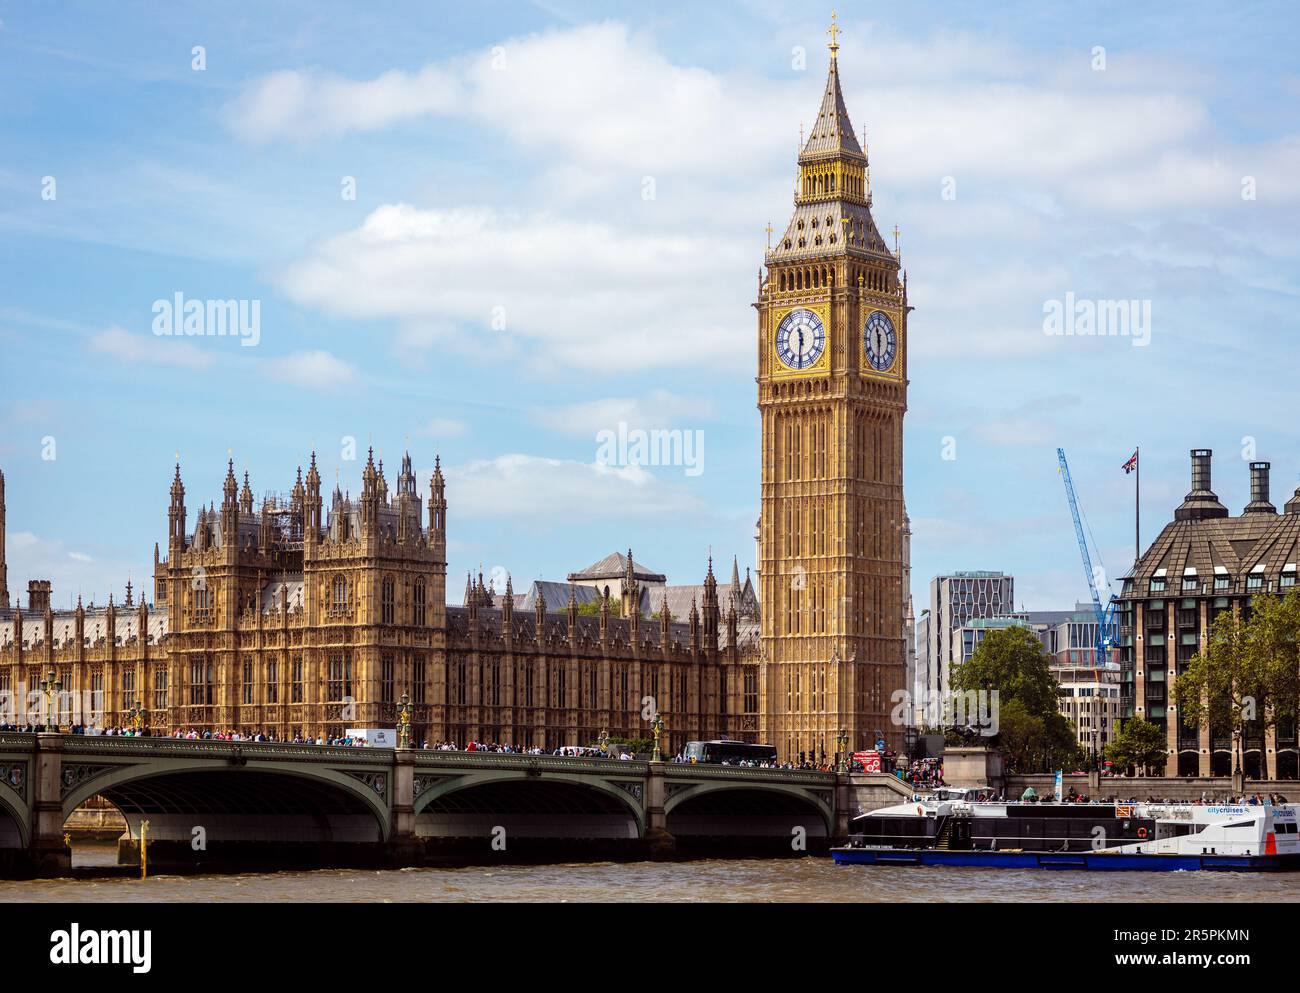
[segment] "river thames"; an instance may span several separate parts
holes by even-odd
[[[121,902],[198,903],[223,902],[289,903],[348,902],[436,903],[441,902],[880,902],[1000,903],[1157,902],[1179,903],[1300,902],[1300,874],[1170,873],[1107,873],[907,867],[872,868],[834,865],[827,856],[794,860],[714,860],[676,863],[609,863],[382,870],[349,869],[192,876],[162,875],[145,880],[121,877],[0,882],[0,902],[104,903]],[[116,848],[110,845],[77,845],[76,866],[113,866]]]

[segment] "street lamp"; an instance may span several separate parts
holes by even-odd
[[[849,736],[846,730],[842,729],[837,734],[836,738],[839,755],[839,773],[848,773],[849,767],[847,748],[848,748]]]
[[[46,698],[46,723],[45,730],[50,733],[58,730],[53,720],[54,714],[55,697],[63,688],[62,682],[56,678],[56,673],[54,669],[50,669],[46,679],[40,682],[39,686]]]
[[[660,738],[666,726],[661,715],[656,714],[650,723],[650,727],[653,737],[653,746],[651,762],[662,762]]]
[[[400,705],[398,713],[398,724],[397,731],[398,737],[397,748],[402,749],[411,749],[411,711],[409,695],[404,692],[400,698]]]
[[[601,751],[608,757],[609,751],[610,739],[607,728],[602,730],[598,739],[598,745]]]
[[[143,708],[141,701],[137,699],[134,706],[129,715],[133,729],[138,736],[147,726],[148,711]]]

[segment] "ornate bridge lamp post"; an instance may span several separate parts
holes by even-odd
[[[404,692],[400,699],[400,705],[398,713],[397,742],[397,749],[411,749],[411,711],[409,695]]]
[[[849,772],[848,752],[847,752],[849,736],[846,730],[842,729],[837,734],[836,740],[839,753],[838,771],[843,775]]]
[[[131,725],[137,736],[147,729],[148,715],[148,711],[142,707],[141,701],[137,699],[133,708],[129,714]]]
[[[55,732],[57,728],[54,718],[55,701],[57,694],[61,692],[63,688],[62,682],[56,678],[56,673],[54,669],[50,669],[46,679],[39,682],[39,687],[46,698],[46,715],[45,732]]]
[[[597,743],[601,751],[608,757],[609,753],[610,738],[607,729],[602,729]]]
[[[650,723],[650,727],[653,737],[653,746],[651,762],[662,762],[662,757],[660,739],[663,732],[666,726],[661,715],[656,714]]]

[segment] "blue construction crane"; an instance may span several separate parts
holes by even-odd
[[[1063,477],[1065,488],[1074,522],[1079,549],[1092,598],[1097,622],[1096,665],[1103,666],[1109,661],[1109,649],[1111,645],[1110,631],[1114,615],[1114,605],[1112,595],[1108,587],[1104,605],[1097,575],[1093,568],[1078,504],[1072,483],[1064,450],[1058,448],[1059,471]]]

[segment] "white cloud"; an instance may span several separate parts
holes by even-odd
[[[669,519],[672,515],[705,513],[706,508],[700,500],[681,486],[666,483],[641,467],[615,467],[519,454],[508,454],[447,469],[449,501],[454,493],[456,512],[469,517],[558,517],[571,521],[592,517]]]
[[[390,71],[368,81],[353,81],[331,74],[287,70],[271,73],[250,86],[227,109],[227,123],[239,136],[252,143],[288,138],[303,139],[383,128],[413,117],[452,110],[459,98],[457,82],[444,71],[432,65],[416,73]]]
[[[89,338],[89,347],[93,352],[108,355],[124,363],[143,363],[179,366],[191,368],[204,368],[213,362],[213,356],[190,342],[171,336],[162,336],[134,334],[118,327],[113,327]]]
[[[602,430],[616,430],[619,423],[625,421],[630,427],[648,430],[672,427],[711,418],[713,414],[712,403],[706,399],[678,395],[662,390],[655,390],[641,397],[623,397],[592,400],[559,407],[535,409],[533,413],[533,420],[559,433],[582,436],[592,436]]]
[[[756,161],[786,164],[794,136],[773,127],[773,121],[805,121],[819,99],[808,83],[824,70],[815,64],[794,79],[776,80],[675,65],[643,35],[610,21],[505,40],[500,59],[489,50],[429,65],[416,72],[390,71],[367,81],[289,70],[252,80],[226,110],[230,128],[249,140],[299,139],[381,128],[424,115],[462,118],[503,134],[519,146],[548,156],[553,179],[567,177],[589,195],[588,182],[607,188],[612,175],[706,175],[743,201],[765,177],[754,174]],[[991,182],[1046,182],[1085,202],[1100,191],[1103,205],[1127,210],[1136,194],[1145,208],[1194,203],[1223,164],[1204,99],[1213,85],[1159,59],[1145,59],[1103,74],[1063,65],[1051,56],[1033,56],[972,35],[940,32],[926,39],[875,37],[891,53],[889,74],[870,73],[867,64],[845,59],[841,82],[860,137],[884,153],[873,157],[873,176],[882,187],[933,187],[951,175],[972,188]],[[1276,190],[1300,197],[1292,148],[1229,147],[1234,172],[1261,158]]]
[[[10,531],[7,546],[11,601],[25,603],[26,581],[30,579],[46,579],[52,582],[52,606],[57,609],[71,607],[80,593],[88,604],[93,597],[99,605],[104,605],[112,592],[120,604],[123,600],[125,585],[129,577],[145,575],[146,571],[117,549],[96,549],[94,555],[84,551],[70,549],[64,540],[45,538],[29,531]]]
[[[486,209],[421,210],[401,203],[375,209],[356,230],[328,240],[282,276],[282,287],[295,301],[348,317],[390,318],[419,329],[405,340],[408,345],[499,353],[501,341],[533,345],[539,358],[584,368],[623,369],[748,357],[748,320],[717,288],[750,262],[735,244],[698,234],[658,234],[549,215],[513,216]]]
[[[461,421],[448,418],[434,418],[426,423],[421,429],[422,434],[436,438],[458,437],[468,433],[468,425]]]
[[[324,350],[313,350],[292,354],[267,361],[267,372],[272,377],[301,387],[328,390],[351,383],[356,377],[355,370],[347,363]]]

